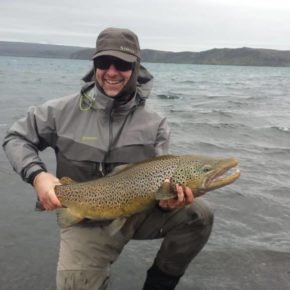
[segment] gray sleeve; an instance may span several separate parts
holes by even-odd
[[[49,146],[53,146],[53,141],[55,133],[55,125],[54,119],[52,116],[52,109],[47,106],[42,106],[29,108],[26,116],[15,122],[9,130],[8,130],[3,143],[3,148],[9,161],[14,169],[26,182],[30,182],[30,177],[36,172],[41,170],[46,170],[46,167],[40,158],[38,152]]]
[[[155,145],[155,149],[156,155],[157,156],[168,154],[169,144],[170,133],[170,129],[167,121],[165,117],[161,122],[159,127]]]

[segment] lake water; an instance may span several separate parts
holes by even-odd
[[[180,154],[191,153],[206,154],[216,156],[234,156],[240,160],[241,179],[229,186],[209,193],[205,197],[215,211],[215,223],[212,235],[207,245],[195,262],[190,265],[189,273],[182,280],[178,289],[222,290],[247,289],[290,289],[290,101],[290,68],[190,65],[172,64],[149,64],[144,64],[155,77],[154,88],[148,102],[162,114],[167,115],[172,131],[170,152]],[[21,181],[11,169],[2,150],[0,156],[0,235],[0,249],[1,289],[54,289],[54,274],[58,243],[58,232],[54,214],[38,214],[33,211],[34,195],[32,188]],[[78,91],[82,85],[80,79],[90,67],[89,61],[6,57],[0,57],[0,136],[2,141],[5,132],[12,123],[24,114],[30,105],[40,104],[47,100],[69,94]],[[125,289],[131,278],[122,278],[122,273],[130,276],[136,269],[140,271],[134,280],[139,286],[126,289],[140,289],[146,270],[151,263],[160,242],[130,242],[114,269],[113,289]],[[50,169],[54,170],[54,159],[50,150],[42,155]],[[136,265],[135,269],[128,266],[122,268],[127,262]],[[275,266],[279,273],[270,271]]]

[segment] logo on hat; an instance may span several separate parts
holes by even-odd
[[[123,51],[130,52],[128,53],[135,54],[135,51],[132,49],[128,47],[120,46],[120,50]]]

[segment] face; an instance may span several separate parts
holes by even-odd
[[[106,95],[110,97],[114,97],[118,95],[122,90],[129,80],[132,74],[132,65],[127,65],[130,63],[124,62],[125,66],[122,66],[122,60],[111,57],[102,57],[99,63],[95,61],[96,73],[96,79],[98,83],[104,91]]]

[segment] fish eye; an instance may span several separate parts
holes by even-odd
[[[202,169],[203,172],[205,173],[209,172],[212,168],[211,165],[204,165]]]

